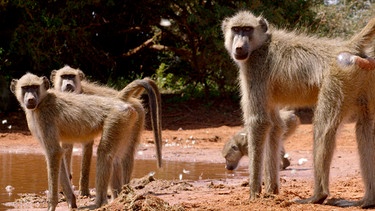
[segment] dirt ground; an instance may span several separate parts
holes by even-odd
[[[358,200],[362,198],[364,191],[359,169],[359,164],[354,133],[354,124],[347,124],[341,129],[331,167],[330,188],[331,195],[324,205],[303,205],[292,202],[296,199],[310,197],[313,191],[312,150],[312,136],[311,113],[300,110],[297,114],[301,117],[302,123],[294,134],[285,143],[285,147],[291,161],[291,166],[280,172],[280,181],[281,187],[279,195],[263,195],[259,200],[249,202],[249,190],[247,178],[192,181],[185,180],[171,181],[165,181],[146,176],[140,179],[134,179],[129,186],[124,186],[124,192],[119,198],[100,210],[345,210],[359,210],[359,207],[340,208],[329,205],[333,201],[341,199],[352,200]],[[206,107],[196,100],[180,103],[167,100],[163,102],[163,160],[222,163],[224,169],[224,160],[221,156],[221,150],[224,143],[241,128],[241,112],[236,102],[216,100]],[[5,114],[0,112],[0,119],[8,121],[0,125],[0,151],[22,151],[43,153],[38,143],[28,132],[25,120],[22,112],[13,112]],[[35,210],[46,207],[46,199],[36,195],[27,195],[12,204],[17,210],[30,209]],[[147,127],[142,137],[143,159],[154,159],[154,147],[152,143],[152,133]],[[94,197],[88,198],[78,197],[78,208],[83,209],[89,209],[93,203]],[[58,210],[66,210],[68,205],[64,202],[58,204]],[[248,159],[244,158],[240,164],[246,167]],[[193,137],[195,143],[186,147],[187,143]]]

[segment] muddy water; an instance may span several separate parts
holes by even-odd
[[[0,155],[0,210],[4,209],[3,203],[13,201],[18,198],[19,198],[18,193],[30,193],[45,194],[47,187],[47,175],[45,159],[43,155],[33,154],[9,154],[5,153]],[[163,161],[163,168],[159,169],[156,166],[156,160],[136,160],[136,163],[132,178],[140,178],[151,172],[155,172],[155,178],[159,179],[174,180],[184,179],[191,180],[217,179],[243,177],[247,175],[247,170],[243,169],[239,169],[234,172],[225,170],[224,164],[206,163],[177,162],[171,161]],[[73,156],[73,185],[78,186],[79,172],[81,160],[81,156]],[[94,188],[95,184],[95,165],[96,161],[94,156],[90,176],[90,188]],[[6,187],[10,186],[14,188],[11,192],[7,192]]]

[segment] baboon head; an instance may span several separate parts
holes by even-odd
[[[29,73],[27,73],[18,80],[14,78],[11,82],[10,89],[15,95],[17,99],[23,108],[24,108],[32,110],[36,109],[39,104],[42,100],[46,94],[50,86],[48,79],[44,76],[43,77],[39,77],[33,74]]]
[[[81,83],[81,79],[82,81],[85,77],[84,73],[81,70],[72,68],[71,67],[66,65],[62,68],[58,70],[52,70],[50,78],[56,90],[58,90],[64,92],[71,92],[80,93],[82,92]]]
[[[233,170],[237,168],[238,165],[240,160],[244,155],[241,150],[237,139],[241,138],[246,139],[246,135],[245,134],[243,135],[236,135],[225,144],[222,151],[222,155],[226,160],[226,164],[225,168],[229,170]]]
[[[224,35],[225,43],[225,47],[233,59],[233,60],[238,62],[245,61],[248,59],[252,52],[260,47],[268,40],[270,36],[267,32],[269,27],[267,21],[262,17],[256,17],[251,13],[247,11],[241,11],[232,17],[224,19],[222,23],[222,30]]]

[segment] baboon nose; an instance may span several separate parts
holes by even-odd
[[[240,47],[236,47],[235,52],[236,50],[236,54],[242,54],[242,49],[244,48]]]
[[[26,105],[27,108],[30,109],[34,109],[36,106],[36,100],[32,98],[30,99],[28,99]]]
[[[234,167],[230,165],[226,165],[225,168],[228,170],[234,170]]]
[[[74,86],[70,84],[67,84],[64,91],[69,92],[74,92],[75,90]]]
[[[245,60],[248,56],[248,52],[242,47],[236,47],[235,51],[234,56],[236,60]]]

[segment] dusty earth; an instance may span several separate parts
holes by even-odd
[[[358,200],[362,198],[364,191],[359,169],[359,164],[354,135],[354,124],[347,124],[342,128],[338,137],[337,146],[331,168],[330,187],[331,195],[324,205],[303,205],[294,203],[294,199],[310,197],[313,191],[312,152],[312,136],[311,113],[305,110],[296,112],[303,120],[294,135],[285,142],[285,147],[292,164],[285,170],[280,172],[280,181],[281,187],[279,195],[264,195],[256,201],[248,202],[249,190],[247,178],[192,181],[184,180],[166,181],[147,176],[134,179],[129,186],[124,186],[124,193],[116,200],[100,210],[345,210],[359,210],[359,207],[340,208],[329,205],[333,201],[341,199],[352,200]],[[225,100],[215,100],[208,106],[194,100],[182,103],[168,99],[163,101],[163,160],[174,160],[178,161],[222,163],[224,169],[224,160],[220,154],[223,144],[241,128],[241,112],[237,103]],[[24,150],[29,152],[42,153],[39,143],[29,134],[22,111],[0,114],[0,120],[7,119],[7,124],[0,124],[0,151]],[[32,194],[28,194],[11,204],[18,210],[36,210],[40,209],[45,210],[46,204],[45,197]],[[154,159],[154,149],[151,131],[146,127],[140,147],[144,150],[143,158]],[[83,209],[90,209],[95,197],[87,198],[78,197],[78,208]],[[62,200],[58,206],[58,210],[66,210],[68,205]],[[243,159],[240,164],[246,168],[247,159]],[[186,146],[191,138],[195,139],[194,144]]]

